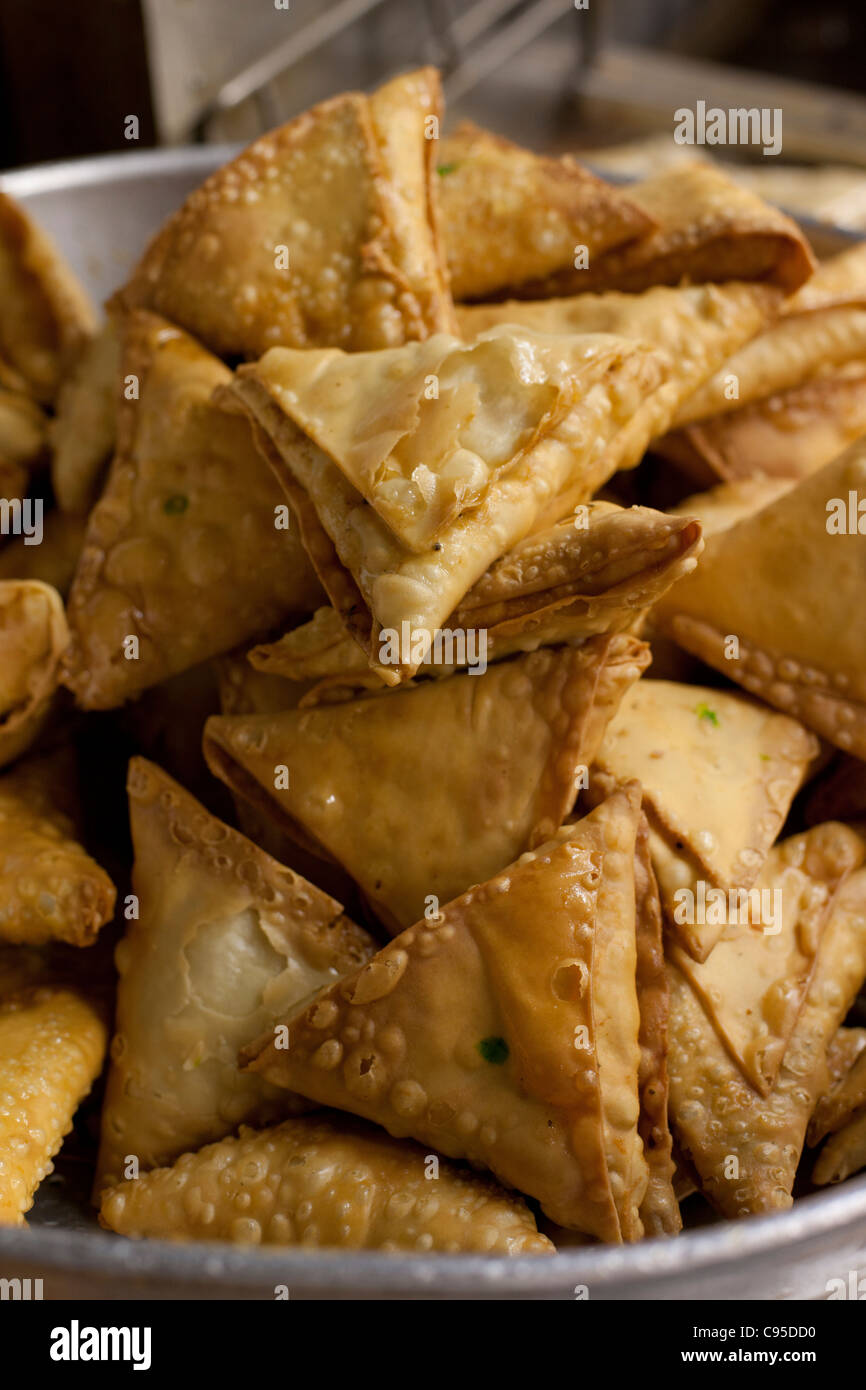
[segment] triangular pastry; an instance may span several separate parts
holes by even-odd
[[[707,960],[700,964],[675,945],[669,953],[698,996],[719,1037],[745,1077],[760,1094],[769,1095],[775,1083],[810,982],[822,936],[838,887],[864,859],[863,843],[854,832],[830,822],[773,846],[751,894],[727,895],[721,936]]]
[[[609,289],[639,292],[655,285],[675,285],[683,281],[761,280],[776,284],[790,294],[812,275],[816,263],[805,237],[793,220],[729,178],[718,166],[696,162],[690,166],[667,169],[629,186],[628,195],[657,225],[649,235],[591,260],[585,269],[570,269],[534,286],[524,286],[522,292],[537,298]]]
[[[344,916],[340,905],[215,818],[157,766],[137,757],[130,763],[129,792],[134,853],[133,887],[138,909],[117,952],[119,979],[115,1036],[103,1110],[97,1188],[121,1181],[131,1159],[140,1171],[168,1163],[185,1151],[228,1135],[240,1122],[268,1123],[303,1105],[258,1078],[238,1072],[237,1050],[285,1012],[300,1007],[320,989],[362,964],[375,950],[369,936]]]
[[[278,348],[236,375],[232,391],[260,428],[257,437],[297,515],[301,536],[328,596],[387,684],[410,676],[423,661],[441,625],[487,568],[530,532],[569,516],[618,468],[639,459],[658,419],[658,391],[675,373],[675,364],[648,346],[603,335],[556,337],[502,326],[469,346],[447,335],[385,354],[301,353]],[[408,635],[400,660],[384,659],[381,633]],[[327,454],[309,432],[327,444]]]
[[[572,266],[581,246],[591,260],[652,230],[653,220],[621,190],[604,182],[567,155],[555,159],[538,155],[467,121],[441,140],[437,156],[438,181],[452,291],[457,300],[483,299],[512,292],[525,281],[542,279]]]
[[[766,326],[780,308],[781,292],[767,285],[735,282],[718,285],[657,286],[637,295],[613,291],[538,301],[514,300],[499,304],[459,307],[458,316],[461,332],[468,342],[502,324],[520,325],[537,332],[563,334],[607,333],[651,344],[663,352],[676,368],[655,394],[652,403],[652,437],[669,437],[666,433],[683,405],[727,360]],[[630,448],[620,456],[617,467],[627,467],[639,461],[641,453]]]
[[[853,872],[838,892],[823,934],[809,988],[771,1094],[766,1097],[749,1084],[724,1048],[691,985],[672,962],[668,967],[671,986],[671,1024],[669,1062],[671,1116],[675,1136],[700,1178],[703,1193],[726,1217],[789,1208],[793,1183],[810,1117],[827,1084],[826,1050],[866,976],[866,868]]]
[[[372,698],[262,715],[208,720],[203,746],[211,769],[234,789],[265,810],[306,848],[335,860],[353,877],[387,927],[397,931],[421,917],[432,897],[443,904],[553,835],[571,811],[580,775],[595,755],[612,711],[646,664],[646,646],[631,636],[595,637],[579,648],[547,648],[491,667],[481,675],[469,673]]]
[[[86,514],[97,500],[103,476],[114,449],[116,434],[116,397],[119,393],[119,361],[120,345],[117,325],[110,318],[87,346],[59,392],[55,416],[50,427],[52,449],[51,468],[52,487],[58,505],[65,513]]]
[[[233,653],[216,660],[221,714],[230,716],[281,712],[296,707],[313,685],[310,681],[296,682],[255,670],[241,653]],[[338,873],[336,864],[324,870],[323,861],[303,851],[294,839],[276,823],[266,807],[262,808],[230,789],[237,825],[246,837],[281,863],[289,864],[307,877],[311,877],[327,892],[344,902],[349,898],[346,886],[352,881]]]
[[[137,381],[138,398],[121,400],[118,419],[118,448],[103,495],[92,513],[68,606],[73,641],[65,660],[65,680],[83,708],[110,708],[164,679],[270,629],[288,614],[310,612],[319,590],[294,527],[277,525],[285,501],[253,444],[246,421],[211,404],[211,391],[231,377],[227,368],[184,333],[152,314],[131,314],[123,330],[123,374]]]
[[[240,1134],[181,1157],[176,1163],[104,1192],[100,1215],[102,1225],[125,1236],[228,1241],[240,1245],[447,1253],[470,1252],[501,1255],[554,1253],[553,1244],[537,1231],[535,1219],[521,1196],[500,1189],[492,1180],[436,1158],[435,1173],[423,1148],[343,1117],[321,1115],[286,1120],[277,1127],[257,1131],[242,1126]]]
[[[363,969],[245,1051],[255,1072],[318,1101],[376,1120],[395,1136],[411,1136],[451,1156],[491,1169],[501,1181],[535,1198],[551,1221],[613,1242],[642,1234],[637,1212],[648,1179],[637,1129],[638,1011],[635,984],[634,847],[639,797],[621,791],[560,839],[542,847],[401,934]]]
[[[866,641],[866,610],[861,600],[866,571],[866,448],[857,443],[835,461],[802,482],[756,515],[709,539],[698,567],[662,599],[653,612],[653,622],[689,651],[770,704],[795,717],[843,750],[866,758],[866,671],[862,662]]]
[[[790,490],[796,484],[794,479],[756,475],[721,483],[689,496],[671,510],[672,515],[699,517],[704,537],[730,528],[745,518],[755,514]]]
[[[841,368],[821,374],[799,385],[750,403],[732,413],[722,414],[678,429],[653,443],[653,451],[681,466],[699,482],[733,480],[763,473],[771,477],[802,478],[823,467],[866,431],[866,364],[862,359]]]
[[[37,945],[56,939],[78,946],[89,945],[114,911],[115,889],[107,874],[87,853],[79,841],[75,813],[80,808],[65,804],[64,786],[74,752],[64,748],[57,753],[20,762],[0,776],[0,940]]]
[[[9,579],[0,581],[0,766],[7,764],[27,750],[43,728],[59,683],[61,658],[70,638],[61,596],[51,586],[36,580]]]
[[[33,394],[39,401],[52,403],[64,376],[95,329],[95,314],[85,292],[48,237],[37,228],[23,208],[7,195],[0,192],[0,378]]]
[[[746,404],[798,386],[816,375],[866,357],[866,258],[858,247],[853,254],[849,251],[820,265],[813,276],[786,303],[779,318],[733,356],[682,406],[675,424],[682,425],[738,410]]]
[[[52,1171],[52,1162],[72,1124],[74,1113],[101,1071],[107,1040],[107,1028],[100,1009],[74,988],[40,984],[0,997],[0,1225],[22,1225],[39,1183]]]
[[[324,102],[257,140],[192,193],[152,241],[119,300],[124,306],[152,309],[188,330],[219,355],[257,357],[276,344],[304,347],[338,345],[350,350],[386,348],[452,327],[453,313],[439,241],[435,175],[436,141],[426,137],[441,116],[441,93],[437,72],[426,67],[395,79],[370,96],[350,92]]]
[[[670,929],[695,959],[705,960],[723,930],[714,913],[696,911],[698,884],[723,890],[752,887],[812,759],[818,755],[818,742],[795,720],[776,713],[737,694],[662,680],[642,680],[626,693],[606,732],[590,778],[602,788],[635,777],[642,783],[653,863]],[[695,913],[686,910],[695,899]]]
[[[529,536],[491,566],[446,621],[442,631],[452,633],[453,666],[423,662],[418,675],[447,675],[477,656],[480,632],[485,632],[486,661],[560,642],[578,643],[590,636],[631,628],[671,584],[694,567],[701,549],[700,528],[694,521],[638,507],[625,509],[606,502],[591,502],[579,518],[568,519]],[[347,632],[334,608],[325,608],[277,641],[251,649],[248,658],[257,671],[299,682],[317,683],[300,698],[310,704],[339,688],[381,684],[366,663],[362,649]]]

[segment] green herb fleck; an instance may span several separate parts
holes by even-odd
[[[695,712],[699,719],[708,721],[716,727],[719,727],[720,722],[717,713],[704,703],[699,703],[696,708]]]
[[[179,515],[186,511],[189,504],[188,498],[184,495],[180,494],[175,494],[166,499],[163,505],[164,513],[168,515]]]
[[[503,1037],[492,1036],[482,1039],[478,1044],[478,1050],[484,1060],[494,1065],[502,1065],[507,1059],[509,1055],[509,1046]]]
[[[759,753],[760,760],[765,761],[770,761],[771,759],[770,755],[763,753]]]
[[[446,176],[455,171],[458,166],[457,162],[451,162],[449,163],[441,164],[437,166],[437,173],[442,177]]]

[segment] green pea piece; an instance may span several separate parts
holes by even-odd
[[[492,1036],[482,1039],[478,1044],[478,1050],[485,1061],[494,1065],[502,1065],[507,1059],[509,1055],[509,1046],[503,1037]]]
[[[164,503],[163,508],[165,515],[179,515],[185,512],[189,504],[188,498],[184,495],[180,494],[170,496]]]
[[[720,724],[718,714],[705,703],[699,703],[695,711],[699,719],[708,721],[718,728]]]

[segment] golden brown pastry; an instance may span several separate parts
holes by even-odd
[[[843,1128],[859,1108],[866,1105],[866,1067],[863,1060],[863,1052],[866,1047],[866,1028],[840,1027],[827,1049],[827,1063],[830,1083],[819,1099],[809,1123],[806,1142],[814,1147],[826,1136]]]
[[[825,466],[866,430],[866,365],[861,361],[819,375],[799,385],[747,404],[734,412],[718,415],[673,432],[653,444],[654,451],[675,462],[699,482],[730,481],[762,473],[772,477],[799,479]]]
[[[25,389],[43,403],[53,402],[63,376],[74,363],[95,328],[95,315],[85,292],[49,238],[38,229],[21,206],[0,191],[0,372],[7,384]]]
[[[0,766],[4,766],[27,750],[37,737],[47,718],[59,682],[60,660],[70,638],[60,594],[47,584],[34,580],[0,579]]]
[[[651,217],[617,188],[602,181],[567,155],[557,158],[542,157],[467,121],[441,140],[437,157],[440,197],[452,291],[457,300],[482,299],[512,292],[525,281],[541,279],[574,266],[576,255],[586,254],[591,262],[609,250],[648,233],[654,225]]]
[[[791,293],[807,280],[817,265],[804,235],[792,220],[731,180],[719,167],[695,162],[691,166],[665,170],[629,187],[629,197],[657,223],[655,229],[647,236],[590,261],[586,269],[571,269],[521,290],[529,297],[539,298],[609,289],[640,292],[653,285],[676,285],[683,281],[767,280]]]
[[[684,647],[755,695],[801,721],[844,751],[866,758],[866,670],[862,661],[866,642],[866,609],[861,601],[866,566],[866,447],[857,443],[835,461],[804,481],[757,514],[708,539],[699,567],[664,596],[653,612],[653,622]]]
[[[662,405],[661,387],[675,375],[675,363],[646,345],[602,335],[555,337],[501,326],[469,346],[444,335],[391,352],[356,354],[297,352],[277,348],[236,375],[232,391],[259,427],[257,438],[297,516],[302,539],[332,604],[386,683],[396,684],[416,671],[446,619],[491,564],[529,533],[571,515],[618,467],[636,462],[655,429]],[[400,636],[398,660],[381,649],[394,633]]]
[[[815,1165],[811,1180],[818,1186],[842,1181],[866,1167],[866,1107],[861,1107],[853,1112],[847,1123],[829,1137]]]
[[[257,357],[278,343],[297,347],[338,346],[351,350],[386,348],[453,327],[453,312],[439,242],[435,173],[436,139],[425,138],[441,115],[441,90],[436,70],[425,68],[396,78],[373,94],[347,93],[322,103],[260,138],[193,192],[152,241],[119,300],[124,306],[152,309],[188,330],[219,355]]]
[[[639,808],[638,788],[618,792],[558,841],[543,846],[402,933],[355,975],[320,996],[304,1014],[294,1016],[244,1052],[256,1073],[318,1101],[376,1120],[397,1137],[406,1136],[490,1169],[503,1181],[534,1197],[551,1220],[612,1242],[641,1236],[639,1210],[649,1177],[638,1131],[639,1016],[636,991],[634,848]]]
[[[0,775],[0,940],[37,945],[56,939],[77,946],[88,946],[113,914],[116,889],[105,871],[90,857],[80,843],[75,790],[76,775],[69,762],[74,756],[69,748],[50,755],[27,759]]]
[[[640,1054],[638,1081],[640,1112],[638,1127],[648,1171],[647,1190],[638,1210],[645,1237],[677,1234],[682,1226],[678,1200],[673,1187],[675,1164],[672,1154],[672,1139],[668,1119],[668,1087],[667,1066],[669,1011],[669,989],[664,959],[662,911],[650,853],[650,839],[646,816],[642,814],[638,826],[635,856],[636,925],[636,981],[640,1018],[639,1038]]]
[[[605,728],[622,695],[646,665],[646,647],[636,638],[624,636],[593,638],[580,648],[547,648],[489,668],[483,675],[465,674],[372,698],[270,714],[208,720],[203,745],[212,771],[273,818],[306,848],[338,862],[354,879],[389,929],[399,930],[421,917],[432,898],[443,904],[553,835],[573,806],[576,784],[597,750]]]
[[[668,967],[671,986],[671,1024],[669,1066],[672,1122],[676,1138],[700,1176],[702,1192],[723,1215],[733,1217],[791,1206],[791,1191],[810,1116],[827,1085],[826,1049],[866,976],[866,870],[860,869],[850,875],[836,895],[822,938],[811,982],[772,1090],[766,1097],[747,1082],[719,1039],[691,985],[672,962]]]
[[[502,1255],[554,1253],[552,1242],[537,1232],[535,1220],[522,1198],[501,1189],[491,1180],[451,1164],[407,1141],[397,1142],[378,1131],[340,1116],[288,1119],[275,1128],[258,1131],[242,1126],[239,1135],[182,1156],[171,1168],[162,1168],[103,1193],[100,1220],[104,1226],[126,1236],[229,1241],[244,1246],[266,1245],[443,1253],[471,1252]]]
[[[734,354],[774,320],[783,301],[780,291],[768,285],[734,281],[722,284],[655,286],[638,294],[610,291],[539,300],[512,300],[501,303],[457,307],[457,317],[462,336],[469,342],[498,325],[515,324],[539,333],[562,334],[608,333],[651,343],[675,360],[679,402],[673,408],[675,414],[694,392]]]
[[[103,477],[115,445],[120,346],[117,326],[110,318],[87,346],[59,392],[56,415],[51,424],[50,433],[52,446],[51,481],[57,504],[64,512],[82,515],[89,511],[98,497]]]
[[[699,517],[704,537],[728,529],[742,520],[755,514],[790,490],[796,481],[788,478],[768,477],[761,474],[722,483],[692,495],[672,509],[672,514]]]
[[[119,979],[115,1037],[103,1111],[97,1189],[144,1170],[173,1161],[179,1154],[230,1134],[241,1121],[266,1124],[304,1106],[295,1098],[237,1069],[237,1050],[286,1012],[300,1007],[320,989],[362,964],[375,950],[369,936],[345,917],[337,903],[217,819],[157,766],[137,757],[131,761],[128,782],[134,854],[132,910],[127,909],[128,931],[117,952]]]
[[[591,785],[598,784],[602,793],[618,782],[633,778],[641,780],[653,863],[670,930],[696,960],[705,960],[723,931],[716,912],[699,907],[699,889],[749,889],[754,884],[810,764],[819,752],[817,740],[800,724],[739,695],[692,685],[652,679],[640,681],[627,692],[608,726],[591,775]]]
[[[852,248],[821,264],[810,279],[785,304],[779,319],[737,352],[681,407],[676,423],[682,425],[740,409],[747,404],[800,385],[818,374],[862,359],[866,353],[866,259],[860,247]]]
[[[319,591],[294,527],[277,527],[286,503],[254,447],[246,422],[210,403],[213,388],[231,378],[228,369],[185,334],[154,315],[137,312],[125,322],[122,375],[138,382],[138,399],[121,399],[118,418],[118,449],[103,496],[91,515],[68,606],[73,641],[64,661],[65,680],[83,709],[101,709],[119,705],[145,688],[266,631],[292,614],[312,611]]]
[[[52,1169],[52,1160],[71,1126],[75,1111],[101,1070],[108,1035],[102,1014],[83,994],[65,987],[39,986],[0,997],[0,1225],[22,1225],[38,1185]]]
[[[447,675],[477,659],[481,634],[485,632],[486,661],[560,642],[576,644],[590,636],[631,628],[670,585],[693,568],[702,549],[699,524],[688,518],[673,517],[641,507],[623,508],[604,502],[591,502],[580,515],[530,535],[490,567],[446,621],[442,632],[452,634],[450,666],[424,661],[418,675]],[[307,704],[356,688],[381,689],[381,682],[366,664],[364,652],[347,632],[334,609],[325,608],[275,642],[252,648],[248,660],[257,671],[307,685],[297,702]]]
[[[714,1026],[718,1036],[750,1084],[763,1095],[771,1094],[806,995],[834,897],[841,883],[864,861],[863,842],[856,833],[836,823],[827,823],[773,846],[752,892],[727,899],[721,936],[707,960],[700,964],[674,944],[668,954],[688,980]]]

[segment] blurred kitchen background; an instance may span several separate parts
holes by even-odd
[[[781,158],[762,157],[759,148],[699,152],[752,163],[742,176],[776,200],[850,226],[866,226],[866,3],[862,0],[339,0],[63,0],[0,0],[0,165],[4,168],[101,152],[200,141],[246,140],[324,97],[349,87],[368,88],[399,69],[429,60],[445,72],[449,120],[467,116],[537,149],[574,150],[610,172],[641,175],[672,159],[695,156],[673,142],[673,111],[684,105],[782,107],[785,139]],[[126,139],[129,115],[138,117],[137,141]]]

